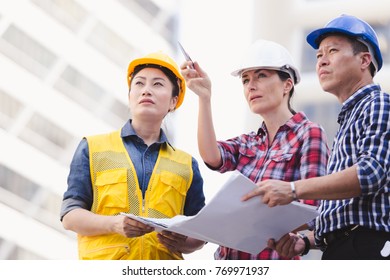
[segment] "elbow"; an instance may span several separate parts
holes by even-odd
[[[200,154],[203,160],[208,167],[215,170],[220,168],[222,165],[222,158],[220,153],[215,154],[205,151],[201,152],[200,153]]]
[[[66,214],[63,216],[61,221],[63,226],[65,230],[71,230],[71,227],[68,215],[67,214],[69,213]]]
[[[62,218],[62,224],[65,230],[68,230],[75,231],[77,222],[78,218],[77,220],[78,213],[77,209],[74,209],[64,214]]]
[[[206,159],[208,158],[204,159],[203,159],[205,163],[210,169],[215,170],[219,169],[222,165],[222,161],[221,158],[218,162],[218,160]]]

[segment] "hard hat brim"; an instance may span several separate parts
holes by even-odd
[[[316,30],[315,30],[308,34],[306,38],[306,40],[314,49],[318,49],[319,47],[320,42],[319,41],[320,37],[326,34],[335,33],[337,33],[346,34],[346,35],[355,37],[358,35],[357,34],[350,32],[347,31],[343,29],[337,28],[321,28]]]
[[[290,75],[294,83],[294,84],[298,84],[300,81],[300,76],[298,70],[291,66],[288,66],[293,69],[294,74],[287,70],[282,68],[282,66],[280,67],[269,66],[264,66],[260,67],[258,66],[256,67],[250,67],[246,68],[238,69],[232,72],[231,71],[231,75],[236,77],[240,77],[246,72],[259,69],[271,70],[284,72]]]

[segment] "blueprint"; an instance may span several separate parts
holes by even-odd
[[[181,215],[166,219],[160,219],[135,216],[131,214],[124,214],[134,219],[154,227],[156,231],[166,230],[178,233],[209,242],[246,252],[253,254],[257,254],[265,248],[269,238],[274,238],[277,240],[285,234],[310,221],[316,217],[318,213],[315,207],[296,202],[291,203],[283,206],[269,207],[261,202],[260,198],[256,197],[244,202],[241,201],[241,197],[257,186],[238,171],[234,171],[220,189],[214,196],[198,214],[194,216],[183,216]]]

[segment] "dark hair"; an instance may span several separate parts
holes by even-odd
[[[153,68],[161,70],[167,77],[171,82],[173,86],[172,97],[175,97],[179,95],[179,91],[180,91],[179,87],[178,80],[177,76],[169,69],[160,65],[154,64],[142,64],[135,67],[133,72],[131,75],[131,82],[134,76],[143,69],[146,68]]]
[[[296,112],[291,106],[291,99],[294,93],[294,85],[293,85],[289,93],[288,102],[288,108],[290,112],[294,115],[296,114]],[[281,71],[276,71],[279,77],[282,81],[285,81],[289,79],[294,79],[288,73]]]
[[[369,52],[368,47],[363,43],[359,41],[355,38],[354,37],[350,38],[348,35],[347,37],[351,44],[354,56],[355,55],[359,54],[357,53],[365,52]],[[375,75],[376,70],[374,65],[371,61],[370,66],[370,73],[373,78]],[[371,58],[374,59],[375,59],[375,57]],[[375,54],[370,54],[373,55]]]

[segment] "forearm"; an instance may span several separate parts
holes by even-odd
[[[360,195],[361,193],[360,183],[358,179],[357,173],[357,169],[356,165],[339,172],[334,173],[329,175],[301,180],[295,182],[296,192],[299,199],[321,199],[325,200],[346,199],[356,197]]]
[[[217,143],[212,117],[211,102],[210,98],[199,98],[199,103],[198,126],[198,146],[200,154],[204,162],[211,166],[216,168],[220,166],[222,162],[221,155],[217,145]]]
[[[205,243],[204,241],[196,239],[189,237],[186,239],[186,243],[185,246],[182,250],[182,253],[187,254],[191,253],[200,249],[203,248],[203,247]]]
[[[82,235],[88,236],[92,236],[112,233],[114,232],[113,228],[112,217],[110,216],[97,215],[87,210],[79,208],[80,209],[75,209],[66,214],[63,218],[62,222],[65,229],[70,230]]]

